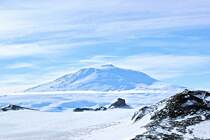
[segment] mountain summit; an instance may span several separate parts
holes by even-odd
[[[110,65],[103,65],[98,68],[85,68],[78,71],[72,74],[68,74],[61,77],[51,82],[31,88],[25,91],[33,92],[50,91],[80,91],[84,90],[97,91],[115,91],[130,90],[134,89],[140,85],[151,85],[156,82],[159,81],[142,72],[119,68],[113,65],[109,64]]]

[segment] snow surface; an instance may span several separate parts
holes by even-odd
[[[161,90],[146,90],[139,92],[136,91],[130,92],[125,91],[121,92],[89,92],[91,91],[83,92],[79,91],[75,92],[49,92],[19,93],[4,95],[3,93],[0,97],[0,107],[9,104],[14,104],[39,110],[41,111],[29,111],[25,110],[17,111],[0,112],[0,140],[48,140],[123,140],[128,140],[133,138],[137,135],[142,134],[147,131],[144,126],[151,122],[150,117],[155,112],[148,113],[140,120],[134,123],[131,119],[135,112],[139,110],[142,106],[155,104],[160,101],[173,95],[181,91]],[[112,103],[118,99],[116,98],[124,98],[128,104],[133,108],[131,109],[111,109],[107,111],[99,111],[73,112],[72,109],[79,107],[91,107],[108,106]],[[187,133],[185,136],[186,139],[197,137],[202,139],[206,138],[210,138],[209,131],[210,133],[210,121],[205,121],[201,123],[187,128]],[[163,103],[158,106],[157,110],[160,110],[166,105]],[[176,128],[169,133],[178,133]],[[193,117],[189,115],[184,119]],[[181,121],[182,117],[176,121]],[[203,115],[202,117],[203,121],[205,119]],[[192,134],[189,133],[191,130]]]
[[[159,101],[176,93],[176,91],[142,91],[141,93],[135,92],[100,92],[102,93],[92,92],[81,93],[77,92],[48,92],[40,93],[40,92],[31,94],[27,93],[20,93],[16,95],[4,95],[0,96],[0,107],[9,104],[14,104],[41,110],[39,111],[16,111],[0,112],[0,140],[47,140],[45,139],[54,140],[118,140],[116,139],[127,140],[133,138],[138,134],[140,134],[146,131],[144,127],[142,127],[150,121],[150,116],[146,116],[136,123],[131,122],[131,118],[136,111],[142,106],[156,103]],[[125,99],[128,105],[132,105],[133,109],[114,109],[106,111],[88,112],[73,112],[72,109],[78,107],[86,107],[107,106],[114,102],[119,97]]]
[[[200,123],[189,127],[187,129],[192,131],[192,134],[191,135],[198,137],[196,138],[205,139],[209,139],[210,137],[210,121],[204,121]],[[189,137],[189,134],[187,134],[185,135]]]
[[[1,113],[0,118],[0,139],[3,140],[47,140],[45,139],[54,140],[108,140],[114,140],[118,139],[123,140],[127,140],[134,137],[136,135],[145,131],[145,129],[140,127],[147,123],[148,120],[142,121],[138,123],[133,124],[130,119],[133,114],[134,110],[126,109],[116,109],[118,110],[113,110],[97,112],[87,112],[77,113],[70,111],[61,112],[57,113],[48,112],[30,111],[15,111],[5,112]]]

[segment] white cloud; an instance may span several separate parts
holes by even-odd
[[[192,15],[188,16],[174,16],[157,18],[147,19],[142,19],[118,21],[114,22],[106,23],[102,24],[97,30],[96,32],[103,34],[108,34],[108,35],[112,34],[127,35],[122,33],[129,33],[140,31],[150,31],[158,29],[172,29],[180,27],[186,27],[201,26],[210,25],[210,20],[207,20],[210,18],[210,14],[208,15],[202,15],[196,16]]]
[[[24,0],[5,0],[0,2],[0,59],[28,56],[57,56],[64,53],[68,53],[75,47],[86,46],[100,42],[109,41],[113,41],[123,43],[124,39],[136,37],[137,32],[141,37],[159,35],[159,31],[165,33],[166,36],[171,35],[170,32],[179,29],[203,27],[210,25],[210,0],[189,0],[185,1],[181,0],[160,0],[156,1],[142,0],[106,0],[104,1],[98,0],[32,0],[28,1]],[[210,61],[208,56],[154,55],[137,55],[135,56],[120,57],[112,56],[98,56],[85,60],[79,62],[87,66],[111,63],[123,67],[143,71],[156,77],[162,79],[174,77],[186,74],[191,69],[198,69]],[[10,65],[10,68],[30,67],[30,64],[18,64]],[[25,79],[21,75],[20,79],[19,83],[23,83]],[[22,42],[26,41],[28,43],[13,43],[18,41]],[[62,71],[59,75],[66,72]]]
[[[202,65],[209,62],[210,60],[210,56],[195,56],[177,55],[157,55],[153,54],[155,55],[145,55],[131,56],[124,59],[123,60],[124,65],[126,64],[133,65],[131,64],[136,65],[136,68],[140,69],[152,69],[160,67],[160,68],[167,69],[172,69],[185,68],[195,66],[199,64],[200,65]],[[139,65],[136,64],[140,63],[139,64]]]
[[[8,45],[0,44],[0,59],[8,58],[12,58],[26,56],[36,56],[53,57],[48,55],[52,54],[56,54],[58,55],[63,52],[66,52],[66,50],[70,50],[71,48],[84,46],[88,45],[97,44],[97,41],[86,41],[74,42],[66,44],[58,44],[51,42],[51,43],[46,40],[41,42],[28,44],[20,44]]]
[[[127,32],[132,33],[138,31],[161,29],[166,29],[170,28],[194,26],[199,26],[210,25],[209,16],[210,18],[210,9],[209,11],[210,2],[206,0],[195,1],[193,0],[184,1],[178,0],[164,1],[166,0],[160,0],[156,2],[152,2],[145,0],[141,1],[137,0],[130,1],[122,0],[109,0],[105,1],[97,0],[80,0],[76,1],[72,0],[44,0],[46,1],[37,0],[25,1],[9,0],[3,3],[4,7],[7,7],[0,11],[0,38],[7,38],[31,35],[31,34],[35,33],[52,32],[52,34],[57,31],[63,32],[64,35],[66,30],[70,30],[74,33],[70,37],[76,36],[80,37],[81,35],[86,36],[106,36],[111,37],[116,34],[122,36],[122,35],[126,36],[128,34],[122,34]]]
[[[7,66],[7,68],[12,69],[26,68],[30,68],[35,66],[31,63],[14,63],[16,64],[11,64]]]
[[[0,58],[14,57],[23,56],[27,56],[39,54],[43,54],[48,53],[50,52],[49,48],[39,46],[37,43],[37,45],[35,44],[22,44],[20,45],[0,45]]]

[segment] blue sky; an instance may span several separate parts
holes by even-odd
[[[210,0],[155,0],[86,0],[17,0],[0,0],[0,42],[0,91],[19,91],[38,84],[52,80],[64,74],[73,72],[81,68],[111,63],[117,66],[142,71],[160,80],[173,84],[182,85],[193,88],[210,88],[210,6]]]

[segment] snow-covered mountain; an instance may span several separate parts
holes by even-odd
[[[157,88],[157,86],[162,88],[166,88],[170,86],[162,83],[161,83],[157,80],[142,72],[119,68],[112,65],[102,65],[101,67],[97,68],[85,68],[78,71],[76,73],[70,74],[65,75],[49,83],[48,83],[31,88],[25,91],[32,92],[53,91],[88,91],[116,91],[131,90],[135,90],[141,88]]]

